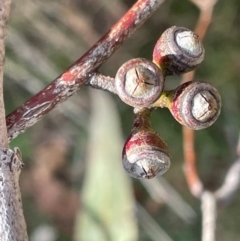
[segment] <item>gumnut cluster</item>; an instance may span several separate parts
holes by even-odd
[[[133,177],[138,178],[145,178],[149,179],[166,172],[170,166],[170,157],[166,143],[163,140],[151,127],[150,122],[150,112],[157,107],[168,108],[175,119],[181,124],[193,130],[199,130],[211,126],[219,116],[221,107],[221,99],[219,93],[213,86],[208,83],[200,81],[190,81],[182,84],[173,90],[164,90],[164,85],[166,77],[174,74],[179,75],[190,71],[194,69],[201,63],[204,58],[204,48],[198,36],[194,33],[186,28],[173,26],[165,31],[160,37],[154,48],[152,61],[141,58],[132,59],[123,64],[119,69],[115,77],[115,85],[116,91],[121,100],[134,108],[134,114],[133,127],[131,132],[125,143],[122,154],[123,166],[126,171]]]

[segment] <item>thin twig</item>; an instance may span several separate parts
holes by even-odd
[[[99,89],[110,92],[116,94],[116,91],[114,82],[114,78],[107,76],[104,75],[99,73],[94,73],[89,79],[89,80],[86,84],[87,86],[91,86],[93,88]]]
[[[218,202],[222,203],[220,204],[227,203],[232,199],[232,198],[236,192],[240,187],[240,134],[239,132],[238,144],[237,142],[236,152],[238,159],[232,164],[227,173],[223,183],[221,187],[215,192],[215,196]]]
[[[104,36],[88,51],[67,70],[57,78],[49,85],[14,111],[8,115],[6,119],[8,132],[9,141],[13,139],[28,128],[37,122],[60,103],[66,100],[80,89],[88,80],[94,71],[107,60],[122,43],[140,26],[144,23],[147,19],[163,2],[163,0],[139,0],[111,29],[108,33]]]
[[[216,197],[218,202],[224,203],[229,202],[239,188],[240,186],[240,158],[236,161],[235,161],[229,169],[224,180],[224,182],[220,188],[215,192],[215,197]]]
[[[183,142],[184,158],[185,162],[184,167],[185,174],[189,188],[191,192],[195,197],[200,198],[202,194],[203,190],[203,185],[198,174],[196,164],[196,156],[194,144],[195,142],[195,135],[194,130],[188,129],[187,127],[183,127]],[[209,25],[211,21],[213,9],[216,2],[216,0],[206,0],[202,1],[198,0],[191,0],[200,10],[200,15],[194,32],[198,34],[199,37],[202,41],[206,33]],[[194,79],[195,70],[184,75],[183,76],[182,82],[186,82]]]
[[[202,207],[202,241],[215,241],[216,219],[217,215],[216,206],[216,199],[213,193],[206,191],[205,191],[201,197]]]
[[[187,181],[189,188],[191,192],[195,197],[200,198],[203,190],[203,185],[200,179],[197,171],[196,162],[196,156],[194,144],[194,139],[195,133],[193,130],[186,128],[188,127],[184,127],[182,128],[183,132],[183,140],[184,160],[185,160],[184,167],[184,171]]]

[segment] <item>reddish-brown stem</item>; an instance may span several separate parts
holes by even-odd
[[[127,37],[135,31],[137,27],[141,26],[154,11],[162,4],[163,0],[139,0],[111,29],[106,35],[101,38],[98,42],[68,69],[45,88],[7,116],[6,120],[8,132],[9,141],[13,139],[28,128],[34,124],[60,103],[67,99],[80,89],[80,87],[86,83],[94,71],[109,58],[124,41]]]
[[[198,174],[196,164],[196,155],[194,145],[194,140],[195,134],[194,130],[188,129],[189,128],[183,126],[183,140],[184,158],[185,162],[184,166],[184,170],[189,188],[192,194],[196,197],[200,198],[201,195],[203,190],[203,186]]]
[[[195,197],[200,198],[203,192],[203,185],[198,174],[198,173],[196,165],[196,156],[194,144],[195,142],[195,134],[194,130],[188,128],[183,126],[183,141],[184,161],[185,161],[184,165],[184,169],[186,178],[189,188],[191,192]],[[212,9],[213,8],[210,8],[205,10],[201,10],[197,25],[194,32],[198,35],[201,41],[202,41],[205,35],[209,25],[211,21]],[[185,74],[184,73],[182,82],[185,83],[183,82],[191,81],[194,77],[195,71],[191,71],[191,72]]]

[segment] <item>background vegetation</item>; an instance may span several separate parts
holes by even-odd
[[[132,123],[132,108],[121,102],[117,96],[84,87],[74,96],[59,106],[40,122],[12,141],[11,145],[20,147],[25,165],[21,175],[21,183],[24,211],[31,240],[72,240],[74,236],[81,240],[111,240],[138,240],[142,241],[159,240],[201,240],[201,216],[200,203],[189,192],[182,169],[183,160],[181,127],[165,109],[155,111],[152,117],[153,128],[167,141],[172,158],[172,164],[170,169],[164,176],[152,181],[144,182],[127,177],[122,171],[121,162],[121,149],[124,141],[130,132]],[[70,1],[63,0],[41,1],[22,0],[13,2],[8,28],[6,52],[5,79],[5,96],[6,112],[9,113],[53,80],[94,44],[130,7],[136,1],[106,1],[102,0]],[[222,112],[216,123],[211,128],[196,132],[196,145],[199,173],[206,187],[214,191],[222,182],[228,169],[237,158],[236,147],[238,142],[240,123],[239,71],[240,67],[240,9],[238,0],[223,1],[219,0],[215,6],[212,22],[204,41],[205,59],[196,72],[196,79],[208,81],[218,89],[222,98]],[[133,57],[144,57],[150,59],[155,42],[166,28],[175,25],[194,29],[199,13],[197,8],[189,0],[177,1],[169,0],[112,56],[100,70],[107,75],[114,76],[121,64]],[[239,204],[240,196],[239,192],[229,204],[219,207],[217,227],[217,240],[238,240],[240,234],[239,227]],[[99,220],[96,216],[94,221],[88,217],[86,203],[93,207],[103,216]],[[179,85],[181,77],[175,76],[167,79],[166,89],[172,89]],[[98,230],[97,224],[101,224],[105,231],[105,236]]]

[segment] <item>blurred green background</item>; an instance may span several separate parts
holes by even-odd
[[[25,165],[20,179],[24,209],[30,240],[35,241],[75,240],[86,241],[98,240],[141,241],[183,241],[187,240],[196,241],[201,240],[201,213],[200,202],[190,194],[182,169],[183,163],[182,138],[181,126],[173,119],[168,110],[162,109],[155,111],[152,116],[152,125],[168,144],[172,159],[171,169],[162,177],[147,181],[134,180],[124,173],[121,166],[121,151],[124,141],[130,133],[132,122],[132,108],[121,102],[118,97],[108,93],[84,87],[74,96],[51,112],[38,123],[10,143],[12,147],[17,146],[21,149]],[[98,0],[73,1],[65,0],[39,1],[22,0],[13,1],[6,40],[5,80],[4,93],[7,115],[53,80],[82,55],[126,12],[135,1],[117,0],[112,1]],[[227,170],[237,158],[236,147],[239,138],[240,120],[239,74],[240,64],[240,5],[238,0],[219,0],[215,7],[212,21],[204,41],[205,59],[196,72],[196,80],[208,81],[218,89],[222,98],[222,109],[220,117],[212,127],[196,132],[196,148],[199,172],[205,186],[210,190],[216,190],[222,183]],[[123,63],[131,58],[140,57],[151,59],[154,44],[165,29],[174,25],[186,27],[193,30],[197,22],[199,11],[194,4],[187,0],[179,1],[167,0],[141,28],[136,31],[100,69],[105,75],[114,76],[117,70]],[[231,202],[218,208],[217,233],[217,240],[239,240],[240,195],[238,191]],[[167,77],[166,89],[172,89],[179,85],[182,76]]]

